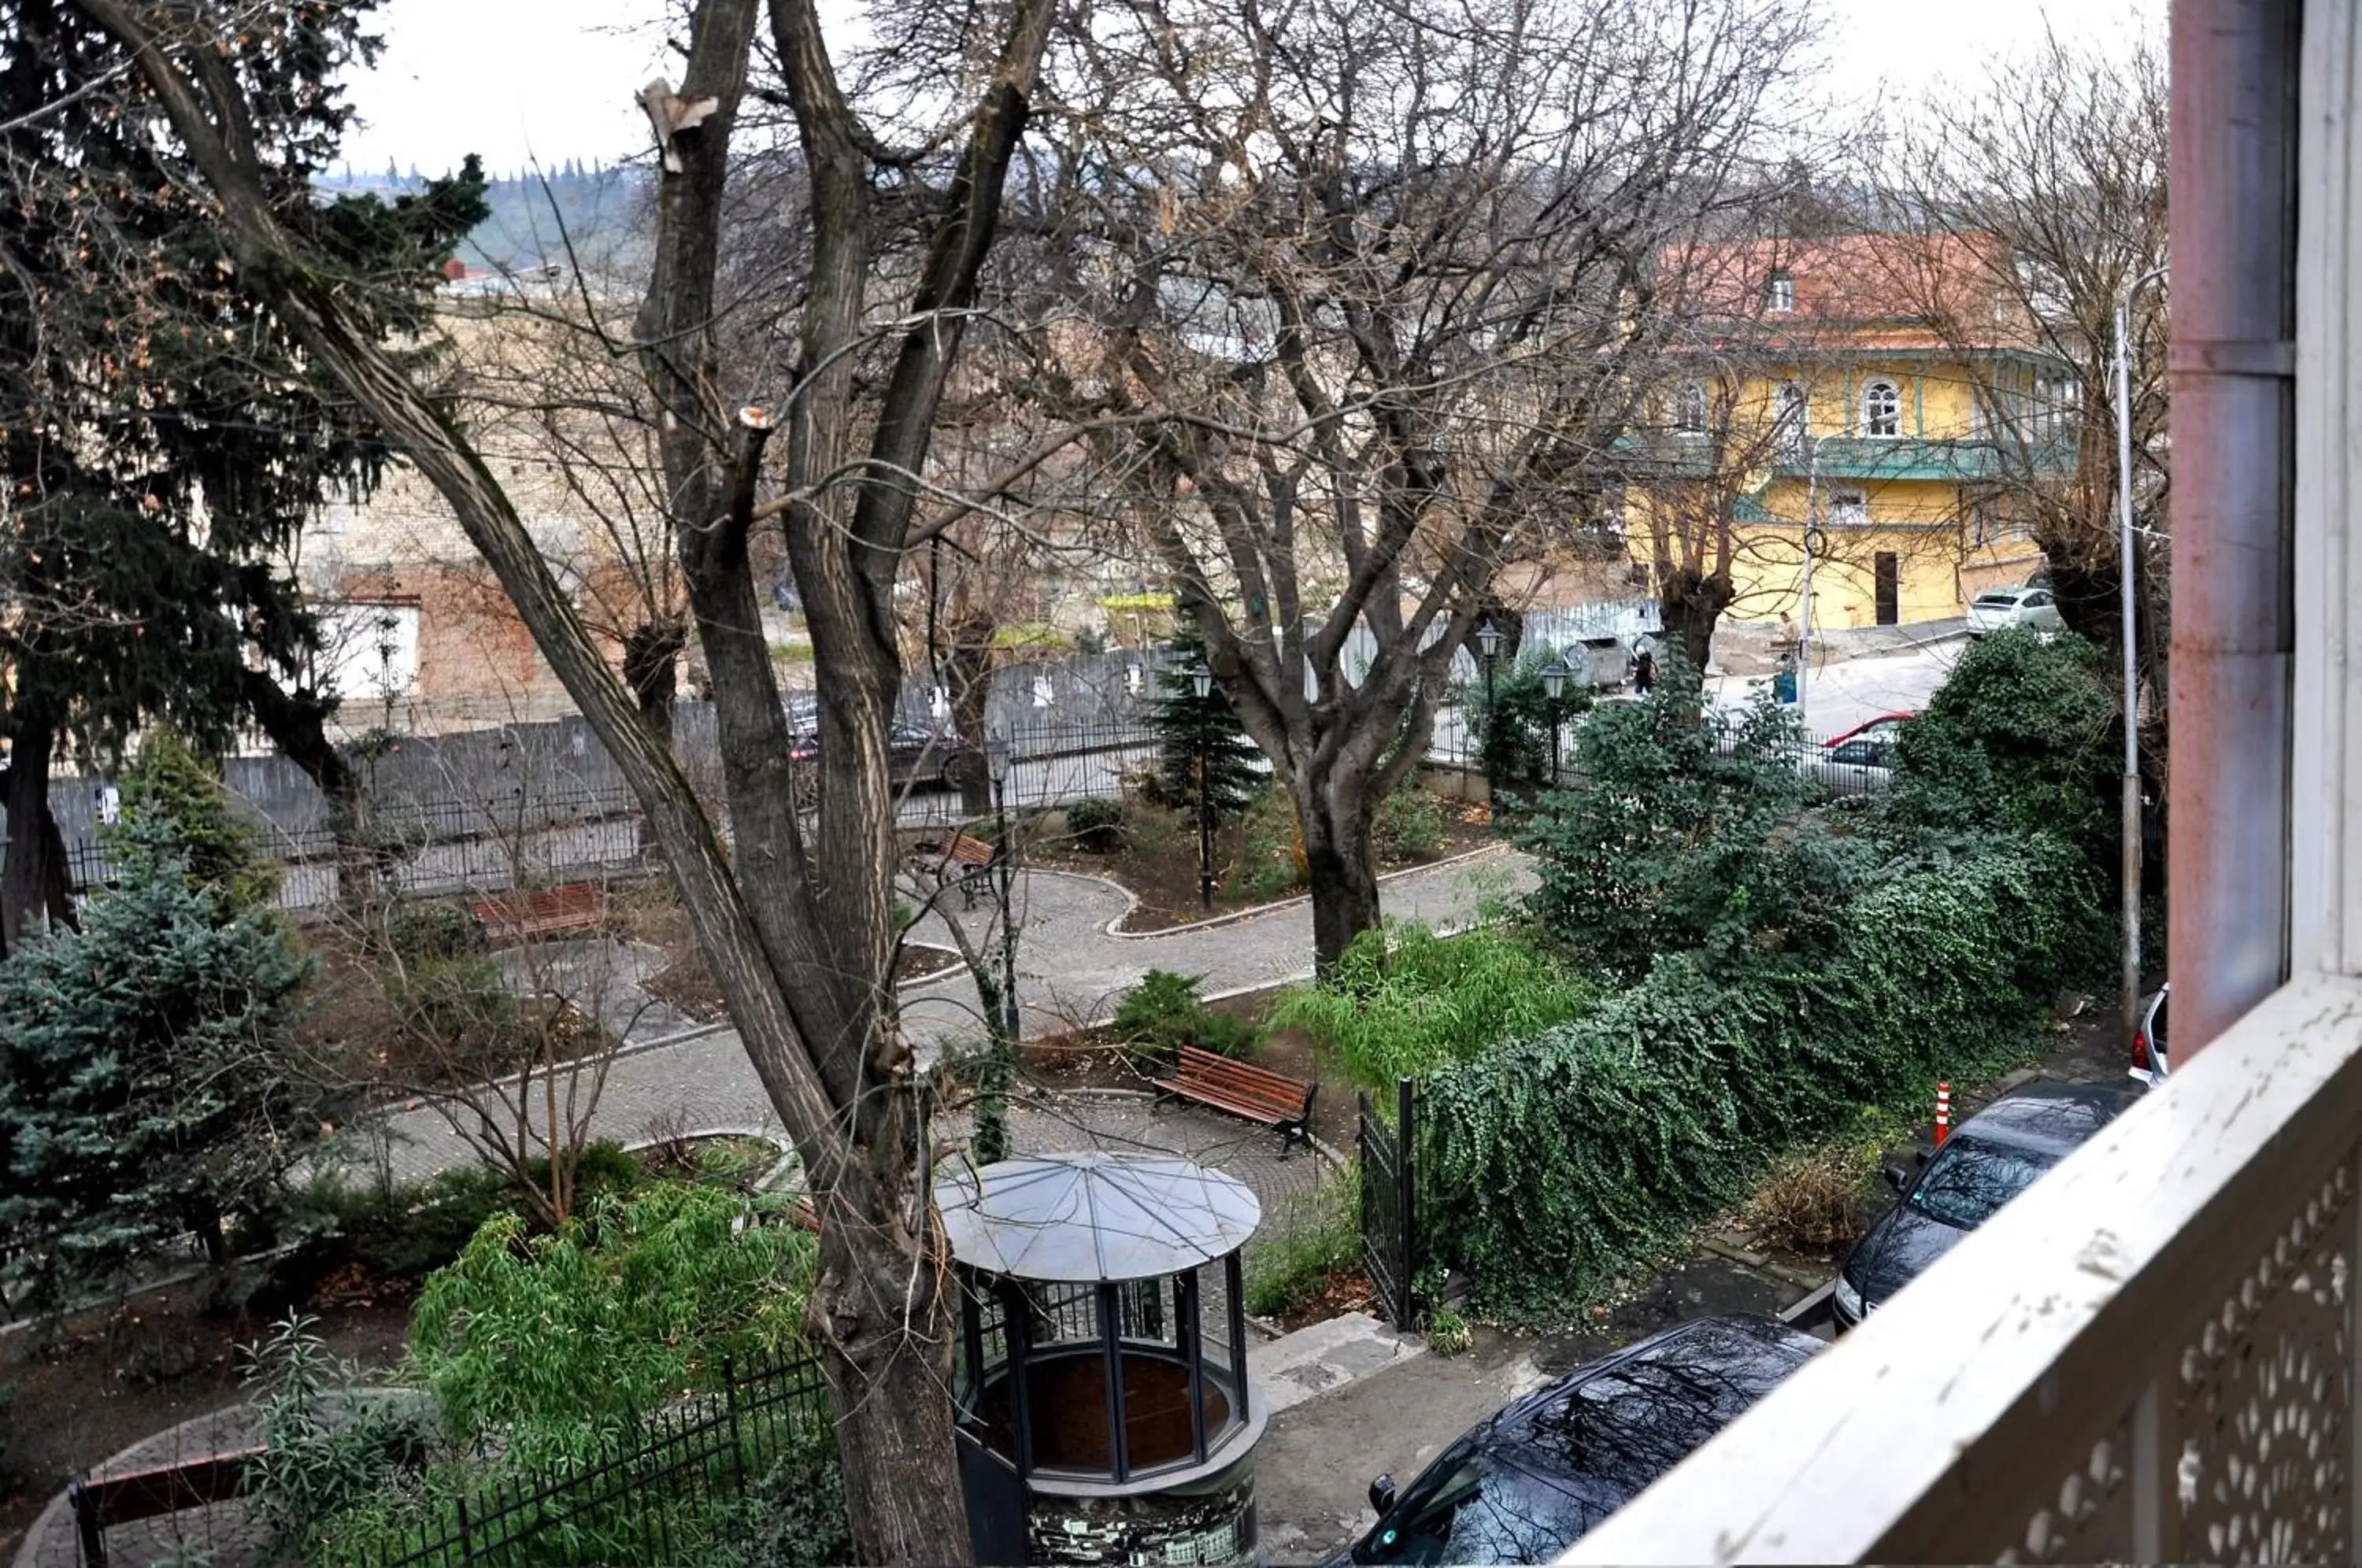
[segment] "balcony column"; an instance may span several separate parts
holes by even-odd
[[[2169,959],[2175,989],[2172,1040],[2177,1067],[2276,988],[2287,974],[2290,846],[2290,552],[2295,215],[2291,193],[2298,7],[2293,0],[2176,0],[2171,27],[2170,256],[2176,280],[2170,353],[2174,471]]]

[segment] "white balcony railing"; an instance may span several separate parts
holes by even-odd
[[[2362,1221],[2362,981],[2316,974],[2290,983],[1750,1413],[1573,1548],[1564,1562],[2356,1561],[2362,1483],[2353,1419]]]

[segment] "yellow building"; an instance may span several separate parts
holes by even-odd
[[[1811,627],[1816,631],[1957,618],[1981,591],[2026,580],[2043,563],[2025,520],[2027,485],[2070,464],[2076,385],[2019,330],[1988,282],[1995,259],[1969,237],[1854,236],[1823,242],[1766,241],[1684,255],[1681,264],[1712,278],[1695,300],[1702,330],[1678,352],[1655,422],[1630,443],[1626,530],[1632,557],[1668,598],[1686,593],[1715,602],[1723,623],[1769,624],[1789,633],[1803,619],[1807,527],[1813,539]]]

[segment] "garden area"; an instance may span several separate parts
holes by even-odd
[[[1499,1321],[1564,1322],[1709,1228],[1772,1255],[1820,1263],[1840,1252],[1877,1207],[1881,1156],[1923,1118],[1938,1078],[1967,1090],[2041,1057],[2061,995],[2106,986],[2114,893],[2114,701],[2088,645],[1997,635],[1972,647],[1899,744],[1893,790],[1872,805],[1836,808],[1793,767],[1794,718],[1767,701],[1738,712],[1705,709],[1694,675],[1674,669],[1652,699],[1603,708],[1579,731],[1567,789],[1536,794],[1510,833],[1534,858],[1540,888],[1476,930],[1449,938],[1399,923],[1365,935],[1322,984],[1258,1001],[1244,1021],[1192,1003],[1170,982],[1129,1038],[1195,1043],[1322,1083],[1324,1138],[1346,1137],[1352,1088],[1388,1091],[1397,1076],[1416,1080],[1427,1295],[1460,1297]],[[1331,1284],[1308,1261],[1293,1291],[1310,1297]],[[1354,1266],[1341,1243],[1328,1250],[1338,1280]]]
[[[1142,780],[1122,801],[1089,801],[1031,816],[1023,825],[1022,864],[1034,868],[1069,871],[1103,878],[1123,888],[1137,901],[1119,928],[1131,933],[1165,930],[1210,917],[1200,895],[1201,863],[1198,817],[1193,799],[1176,801]],[[1212,917],[1253,909],[1298,895],[1306,889],[1303,850],[1286,793],[1259,778],[1252,789],[1219,806],[1214,825]],[[1374,823],[1374,847],[1380,874],[1431,865],[1494,843],[1488,809],[1437,796],[1415,771],[1379,806]]]
[[[628,948],[605,927],[630,918],[634,889],[611,889],[601,931],[494,944],[464,902],[412,900],[298,927],[270,907],[274,873],[210,772],[167,735],[157,737],[124,778],[124,819],[108,838],[120,879],[86,900],[80,923],[0,962],[0,1147],[12,1178],[0,1195],[0,1272],[9,1327],[0,1338],[0,1551],[10,1551],[63,1479],[187,1421],[246,1402],[274,1458],[249,1480],[241,1541],[305,1562],[368,1562],[403,1532],[430,1534],[458,1498],[636,1441],[714,1396],[725,1369],[801,1368],[803,1408],[825,1406],[801,1333],[812,1245],[801,1200],[768,1190],[784,1175],[783,1150],[769,1140],[651,1126],[636,1149],[590,1140],[576,1119],[553,1149],[515,1116],[528,1100],[572,1101],[619,1043],[602,963]],[[447,1095],[456,1119],[478,1118],[482,1157],[418,1181],[395,1176],[376,1126],[390,1095]],[[800,1547],[742,1548],[762,1507],[690,1487],[668,1529],[679,1541],[732,1542],[716,1561],[800,1561]],[[789,1464],[807,1482],[833,1449],[771,1431],[757,1477]]]

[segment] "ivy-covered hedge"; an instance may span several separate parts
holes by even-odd
[[[2076,847],[2041,834],[1937,854],[1890,867],[1846,906],[1834,952],[1821,961],[1717,966],[1702,951],[1663,955],[1639,983],[1611,994],[1573,1021],[1441,1070],[1426,1085],[1423,1120],[1430,1242],[1441,1262],[1470,1274],[1488,1308],[1507,1312],[1567,1299],[1612,1277],[1742,1191],[1775,1154],[1841,1126],[1863,1107],[1918,1095],[1941,1077],[1970,1080],[2025,1055],[2059,988],[2093,961],[2094,913],[2106,906]]]

